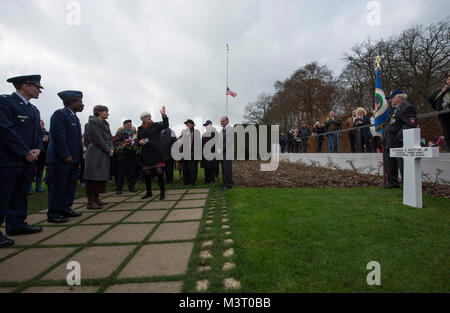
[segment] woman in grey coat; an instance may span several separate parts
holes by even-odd
[[[86,192],[88,200],[88,205],[87,209],[92,210],[102,209],[106,203],[101,202],[98,195],[106,190],[106,184],[109,178],[110,166],[110,157],[112,157],[114,153],[114,149],[110,127],[106,120],[109,115],[108,108],[105,106],[96,106],[94,109],[94,116],[90,116],[85,131],[85,145],[87,146],[85,162],[84,178],[86,185]]]

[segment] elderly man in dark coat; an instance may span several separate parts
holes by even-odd
[[[139,159],[145,173],[145,181],[147,192],[142,198],[143,199],[151,198],[153,196],[152,191],[152,180],[154,176],[157,176],[160,189],[160,200],[165,199],[165,188],[163,168],[165,167],[164,158],[161,142],[161,131],[169,127],[169,121],[166,112],[164,105],[160,111],[163,119],[162,123],[153,121],[149,112],[143,112],[141,115],[141,119],[143,123],[138,129],[138,141],[140,146],[142,147]]]
[[[103,206],[107,203],[101,202],[98,195],[106,190],[106,183],[108,182],[110,173],[110,159],[114,154],[114,147],[109,124],[106,120],[109,116],[109,109],[105,106],[96,106],[93,111],[94,115],[89,117],[89,121],[86,128],[85,143],[87,146],[85,164],[84,179],[86,183],[86,192],[88,200],[88,210],[94,210],[103,209]]]
[[[42,150],[42,138],[40,130],[40,114],[38,109],[30,103],[30,99],[38,99],[42,88],[40,84],[41,76],[36,75],[11,78],[7,81],[13,84],[16,90],[13,94],[0,96],[0,188],[1,192],[0,201],[0,227],[6,215],[6,231],[9,236],[38,233],[43,229],[39,227],[32,227],[25,222],[27,215],[27,196],[32,183],[34,163]],[[14,241],[7,238],[0,232],[0,248],[12,245]]]
[[[47,154],[48,183],[49,187],[48,202],[48,222],[53,223],[66,223],[69,217],[76,217],[82,214],[78,212],[74,212],[71,208],[76,190],[83,148],[82,144],[81,125],[76,113],[82,112],[84,108],[82,92],[69,90],[61,92],[57,95],[61,98],[65,107],[56,111],[51,117],[50,126],[50,136]]]
[[[118,130],[114,138],[114,142],[117,160],[117,167],[116,194],[120,195],[126,178],[128,182],[128,188],[130,192],[134,193],[138,192],[135,187],[137,172],[137,161],[135,141],[137,137],[135,129],[133,129],[132,120],[125,120],[123,123],[123,128]],[[128,148],[127,144],[131,144]]]
[[[386,99],[390,102],[391,109],[386,120],[386,125],[383,133],[384,141],[385,164],[387,177],[387,185],[385,188],[389,189],[394,188],[401,188],[398,179],[398,175],[399,169],[403,179],[403,158],[390,158],[390,148],[399,148],[403,146],[403,129],[417,128],[417,117],[415,107],[411,104],[407,102],[407,96],[406,92],[400,89],[394,89]]]

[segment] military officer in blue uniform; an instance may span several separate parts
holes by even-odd
[[[40,130],[40,114],[38,109],[30,103],[30,99],[38,99],[43,88],[40,83],[41,75],[31,75],[9,78],[7,82],[12,83],[16,90],[12,95],[0,95],[0,189],[2,193],[0,200],[0,227],[6,216],[6,232],[8,236],[24,235],[37,233],[42,231],[42,227],[33,227],[26,223],[27,213],[27,195],[32,183],[34,165],[43,147],[42,138]],[[0,248],[12,245],[14,241],[5,237],[0,231]]]
[[[64,108],[55,111],[51,118],[50,125],[50,137],[47,155],[49,189],[48,202],[48,222],[53,223],[64,223],[68,222],[68,218],[81,216],[81,212],[74,212],[71,208],[75,195],[83,150],[81,127],[80,122],[76,114],[83,111],[84,108],[82,92],[69,90],[58,93],[64,104]]]
[[[403,158],[390,158],[390,148],[401,148],[403,145],[403,129],[417,128],[417,114],[414,106],[406,101],[407,100],[407,96],[406,92],[400,89],[394,89],[386,99],[390,102],[391,109],[387,118],[383,134],[384,140],[385,165],[387,177],[387,189],[400,188],[400,185],[398,179],[398,175],[399,169],[403,179]]]

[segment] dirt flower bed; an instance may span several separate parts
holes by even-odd
[[[277,171],[271,172],[264,172],[260,171],[260,161],[235,161],[233,164],[233,178],[238,186],[276,188],[295,188],[308,187],[331,188],[358,187],[370,187],[383,186],[384,182],[383,177],[379,175],[364,174],[360,173],[356,170],[350,170],[334,169],[297,163],[280,162]],[[423,182],[423,191],[425,194],[450,199],[450,186],[442,184],[435,184],[428,182]]]

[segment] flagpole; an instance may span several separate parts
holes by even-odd
[[[229,80],[228,82],[229,78],[229,46],[230,45],[226,44],[227,52],[227,61],[226,78],[226,84],[227,90],[228,92]],[[226,93],[226,115],[228,118],[228,93]]]

